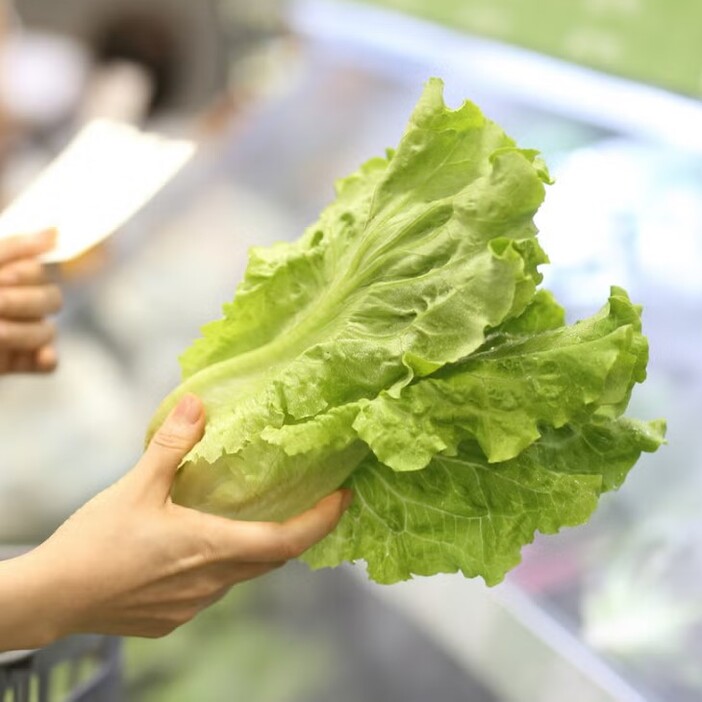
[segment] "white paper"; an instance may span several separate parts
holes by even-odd
[[[126,124],[102,119],[93,121],[82,130],[67,147],[0,216],[0,237],[35,233],[51,228],[59,230],[56,247],[42,258],[47,262],[61,262],[74,258],[109,236],[130,218],[164,186],[187,162],[195,152],[195,143],[184,140],[175,140],[144,132]]]

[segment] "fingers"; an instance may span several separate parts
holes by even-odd
[[[34,351],[50,344],[55,336],[55,327],[51,322],[44,320],[23,322],[0,318],[0,348],[4,351]]]
[[[41,319],[48,315],[58,312],[61,307],[62,301],[61,292],[57,286],[49,284],[44,285],[17,287],[0,288],[0,318],[16,320],[36,320]]]
[[[0,239],[0,265],[23,259],[34,258],[49,251],[54,247],[56,240],[56,230],[51,229],[34,235],[28,235],[9,237]]]
[[[169,496],[173,480],[180,464],[185,456],[203,435],[205,423],[205,412],[201,401],[196,396],[188,394],[184,396],[171,412],[152,438],[142,458],[134,469],[149,482],[149,490],[158,500],[165,501]]]
[[[45,269],[37,259],[39,255],[48,251],[55,245],[56,230],[49,230],[35,235],[0,238],[0,373],[43,373],[52,371],[57,365],[56,352],[52,344],[55,334],[55,327],[44,318],[58,311],[63,303],[59,287],[49,283]]]
[[[302,553],[325,537],[335,528],[352,499],[352,493],[348,490],[339,490],[320,501],[315,507],[283,523],[232,521],[222,518],[203,515],[212,531],[211,536],[215,542],[212,546],[213,551],[226,559],[239,562],[282,562],[299,557]]]
[[[344,512],[352,502],[353,496],[351,490],[339,490],[323,499],[313,508],[283,523],[277,534],[273,533],[273,540],[272,547],[274,560],[287,559],[291,557],[296,557],[324,538],[336,527]]]
[[[17,373],[26,373],[33,372],[36,366],[35,356],[33,352],[22,352],[20,353],[15,353],[12,358],[11,367],[12,372]]]
[[[47,345],[36,350],[30,351],[0,351],[0,375],[11,373],[48,373],[53,371],[58,364],[58,358],[55,348],[51,345]]]
[[[41,285],[47,283],[48,279],[45,266],[36,259],[30,258],[16,261],[7,264],[0,268],[0,286],[10,286]]]

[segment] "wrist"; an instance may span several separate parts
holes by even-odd
[[[53,642],[68,633],[61,625],[55,594],[55,584],[50,569],[46,567],[39,552],[34,551],[7,561],[0,562],[0,609],[2,613],[0,620],[0,650],[19,650],[40,648]]]

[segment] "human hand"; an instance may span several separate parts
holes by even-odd
[[[54,326],[45,318],[60,309],[62,300],[59,288],[48,280],[45,269],[37,257],[54,247],[56,232],[52,230],[35,235],[0,238],[0,374],[31,372],[50,372],[57,365],[57,357],[53,342],[55,334]]]
[[[165,635],[223,596],[233,585],[262,575],[298,556],[333,530],[351,499],[351,493],[340,489],[301,515],[282,523],[234,521],[191,510],[173,503],[169,496],[174,476],[184,456],[203,435],[205,420],[202,403],[192,395],[185,397],[164,422],[134,470],[81,508],[45,543],[25,558],[38,580],[50,583],[45,610],[35,620],[47,622],[51,629],[48,639],[81,632],[154,637]]]

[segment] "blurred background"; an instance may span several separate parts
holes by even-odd
[[[702,457],[698,428],[702,415],[702,7],[696,0],[385,0],[362,3],[310,0],[19,0],[0,4],[0,198],[6,204],[57,154],[82,124],[101,115],[200,142],[198,157],[110,241],[60,269],[68,302],[60,320],[62,366],[52,378],[2,378],[0,389],[0,543],[36,544],[75,508],[123,473],[139,455],[146,424],[162,397],[178,382],[177,356],[234,293],[250,246],[295,238],[333,196],[332,183],[398,140],[426,77],[444,77],[449,102],[472,99],[523,146],[541,150],[556,180],[537,219],[551,262],[545,281],[576,319],[596,311],[615,282],[645,307],[644,324],[652,349],[648,383],[633,396],[631,415],[669,420],[669,446],[643,458],[619,493],[605,497],[590,525],[534,542],[506,583],[491,590],[460,577],[437,577],[384,588],[367,583],[362,566],[312,573],[297,565],[235,590],[217,607],[163,641],[125,641],[125,687],[130,701],[339,702],[535,702],[654,701],[689,702],[702,699]]]

